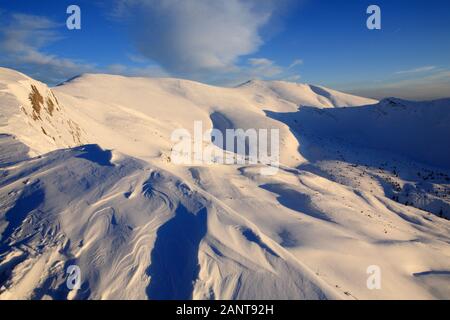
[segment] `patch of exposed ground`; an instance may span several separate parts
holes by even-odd
[[[42,96],[35,85],[31,85],[31,89],[32,89],[31,93],[29,95],[29,99],[32,105],[33,110],[32,119],[36,121],[37,119],[41,119],[40,114],[42,106],[44,102],[44,100]]]

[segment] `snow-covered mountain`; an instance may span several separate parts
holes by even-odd
[[[450,100],[415,103],[391,98],[380,102],[350,95],[317,86],[284,82],[251,81],[234,88],[222,88],[180,79],[154,79],[86,74],[52,88],[10,69],[0,68],[0,299],[83,299],[307,299],[450,298],[450,151],[448,147],[450,132]],[[194,121],[202,121],[204,129],[275,128],[280,130],[280,169],[275,176],[260,175],[260,165],[215,164],[177,165],[169,160],[173,144],[171,133],[180,127],[193,131]],[[80,290],[68,290],[66,269],[71,265],[80,266],[82,284]],[[380,291],[367,288],[367,267],[380,266],[382,277]]]

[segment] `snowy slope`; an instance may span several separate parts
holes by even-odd
[[[0,127],[4,133],[12,133],[29,146],[31,154],[38,154],[59,148],[75,146],[87,142],[84,138],[84,132],[80,129],[79,125],[68,116],[65,109],[60,103],[52,91],[44,84],[15,71],[4,68],[0,68],[0,97],[2,104],[0,111]]]
[[[173,144],[170,140],[170,134],[174,129],[183,128],[193,131],[194,121],[203,121],[205,131],[214,127],[212,114],[219,115],[233,125],[229,128],[279,128],[282,146],[281,161],[291,166],[298,165],[303,159],[296,151],[298,143],[287,126],[266,116],[265,110],[284,111],[289,106],[289,110],[296,110],[299,103],[326,108],[334,106],[330,100],[316,93],[308,86],[299,86],[286,83],[273,82],[274,87],[292,92],[294,99],[286,95],[286,99],[279,99],[271,88],[268,93],[263,89],[248,84],[235,88],[227,88],[215,87],[191,81],[175,79],[156,79],[134,78],[106,75],[89,75],[81,76],[54,89],[59,98],[72,112],[71,117],[84,124],[87,120],[95,120],[87,126],[93,130],[85,129],[89,135],[91,130],[94,141],[109,148],[118,148],[125,153],[147,159],[163,153],[169,153]],[[345,101],[349,106],[374,103],[374,100],[367,99],[341,94],[334,100]],[[104,125],[99,128],[98,122]],[[273,83],[267,83],[268,88]]]
[[[281,108],[295,110],[300,105],[324,108],[331,108],[355,106],[373,104],[378,101],[356,96],[340,92],[324,87],[299,83],[293,83],[282,81],[270,81],[252,80],[238,86],[239,90],[253,96],[255,101],[268,105],[270,111],[282,111]]]
[[[157,168],[115,152],[106,151],[93,144],[76,148],[55,151],[38,158],[2,168],[2,212],[6,211],[3,222],[1,253],[3,257],[1,267],[3,281],[2,298],[92,298],[96,299],[127,298],[139,299],[147,296],[154,299],[222,298],[257,297],[265,289],[265,297],[282,298],[336,298],[339,294],[277,244],[263,236],[255,225],[216,199],[190,187],[176,177]],[[84,280],[82,288],[72,297],[65,288],[64,265],[77,264],[82,268]],[[2,136],[2,151],[8,153],[23,147],[19,142],[11,143],[12,137]],[[197,266],[199,262],[202,268],[200,274]],[[285,275],[276,274],[282,270]]]
[[[396,100],[377,101],[353,96],[316,86],[278,82],[252,81],[235,88],[220,88],[185,80],[132,78],[106,75],[83,75],[52,89],[12,70],[0,69],[0,151],[0,299],[85,299],[247,299],[252,298],[305,299],[450,298],[450,222],[443,218],[449,214],[449,162],[444,137],[448,132],[449,101],[418,104]],[[282,167],[276,176],[262,176],[259,165],[176,165],[170,162],[171,132],[179,127],[191,130],[195,120],[202,120],[206,128],[280,128]],[[69,265],[79,265],[82,276],[82,289],[73,291],[67,289],[65,271]],[[368,290],[366,267],[377,264],[382,270],[382,290]],[[30,95],[37,91],[42,98],[39,117],[33,117],[35,109]],[[421,142],[404,145],[405,138],[413,136]],[[59,108],[50,116],[48,98]],[[79,132],[80,140],[73,139],[73,132]]]

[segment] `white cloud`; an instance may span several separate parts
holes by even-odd
[[[264,42],[260,34],[261,30],[270,20],[275,13],[277,1],[273,0],[260,1],[256,0],[231,0],[223,1],[201,0],[196,1],[176,0],[126,0],[117,2],[114,13],[132,27],[131,33],[136,47],[140,54],[159,64],[173,75],[201,79],[206,75],[211,74],[235,72],[238,68],[238,59],[243,56],[255,53]]]
[[[248,61],[250,65],[260,67],[269,66],[273,65],[274,62],[268,59],[264,58],[249,58]]]
[[[101,69],[98,65],[45,53],[44,47],[57,41],[62,39],[56,30],[61,26],[45,17],[21,14],[13,14],[8,16],[8,20],[4,27],[0,31],[0,62],[13,68],[17,69],[26,73],[32,77],[51,84],[56,84],[76,75],[84,73],[110,73],[131,76],[161,77],[169,75],[160,67],[155,65],[148,64],[148,59],[135,55],[129,55],[128,57],[132,62],[144,64],[143,66],[136,67],[132,67],[120,64],[114,64]]]
[[[38,16],[22,14],[13,14],[8,17],[7,22],[0,31],[0,61],[12,67],[19,68],[33,76],[47,82],[54,83],[65,80],[70,77],[80,73],[87,72],[94,69],[94,65],[71,59],[63,58],[54,55],[43,53],[42,48],[49,44],[61,39],[59,35],[55,30],[59,25],[47,18]],[[4,15],[1,19],[5,19]]]
[[[219,77],[218,81],[214,81],[222,85],[235,86],[247,81],[250,79],[277,80],[296,82],[302,77],[298,74],[294,73],[289,67],[284,67],[277,64],[272,60],[260,57],[262,58],[251,58],[247,59],[247,63],[240,66],[233,71]],[[217,79],[213,79],[213,81]]]
[[[422,66],[424,67],[420,67],[412,69],[400,71],[395,72],[395,74],[411,74],[425,72],[431,71],[437,68],[435,67],[437,66]]]
[[[292,62],[287,68],[278,65],[273,61],[269,59],[265,58],[248,58],[248,64],[252,67],[244,72],[250,77],[264,78],[273,79],[281,79],[287,81],[297,81],[302,77],[297,74],[292,74],[290,69],[294,68],[294,67],[303,63],[302,59],[297,59]]]
[[[62,39],[59,30],[66,27],[44,17],[21,14],[12,14],[7,17],[3,27],[0,31],[0,63],[24,72],[40,80],[53,84],[82,73],[105,72],[135,76],[171,76],[184,77],[209,83],[224,84],[252,78],[273,79],[284,79],[294,76],[287,69],[266,58],[251,58],[245,57],[257,51],[264,42],[262,30],[272,18],[279,15],[280,5],[285,6],[291,0],[229,0],[225,1],[203,0],[118,0],[113,7],[114,16],[130,27],[131,40],[135,47],[135,52],[126,56],[130,63],[140,65],[135,67],[122,62],[103,67],[77,59],[70,59],[46,52],[47,46]],[[294,64],[298,65],[300,61],[295,60]]]
[[[289,68],[293,68],[295,67],[303,64],[303,60],[301,59],[297,59],[295,60],[290,64]]]
[[[251,58],[247,60],[251,67],[247,69],[241,69],[241,72],[247,73],[249,78],[271,78],[279,75],[283,73],[285,69],[280,66],[276,65],[274,61],[264,58]]]

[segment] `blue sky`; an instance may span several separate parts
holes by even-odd
[[[81,73],[97,72],[139,76],[166,76],[186,78],[219,85],[235,85],[252,78],[294,81],[318,84],[371,97],[396,96],[413,99],[426,99],[450,96],[450,2],[445,0],[375,0],[371,1],[359,0],[229,0],[225,1],[205,0],[112,0],[108,1],[0,0],[0,65],[17,69],[50,84],[55,84]],[[369,30],[366,26],[366,8],[374,3],[381,8],[382,30]],[[65,23],[68,16],[66,9],[71,3],[81,7],[81,30],[68,30]]]

